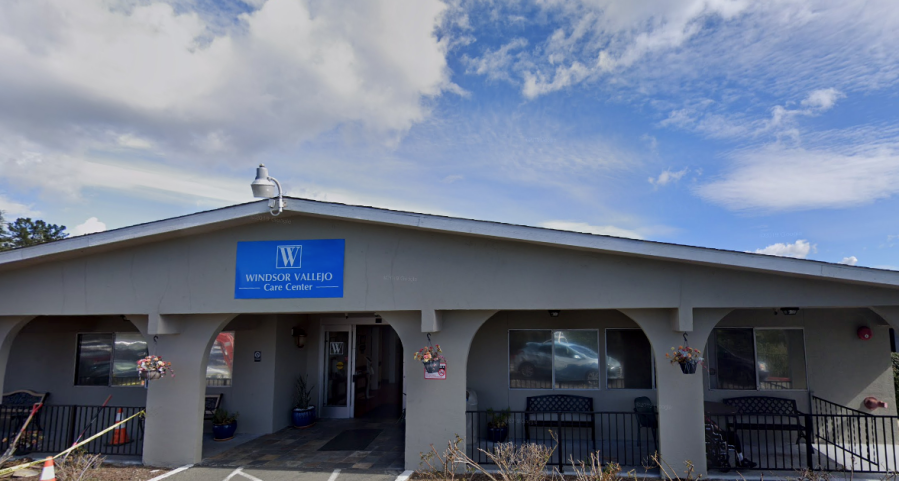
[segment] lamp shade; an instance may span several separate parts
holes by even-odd
[[[252,191],[254,197],[268,199],[274,198],[276,194],[275,183],[270,180],[267,169],[263,163],[257,169],[256,179],[251,184]]]

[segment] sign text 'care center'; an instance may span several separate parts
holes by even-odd
[[[235,299],[284,298],[343,298],[344,270],[345,239],[326,239],[324,240],[301,240],[238,242],[237,247],[235,291]]]

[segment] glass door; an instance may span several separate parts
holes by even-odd
[[[353,340],[354,336],[352,325],[323,325],[324,339],[323,351],[324,355],[323,392],[323,406],[321,416],[328,418],[351,418],[353,413],[353,374],[355,365]]]

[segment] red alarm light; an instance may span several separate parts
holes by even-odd
[[[871,339],[872,335],[872,331],[869,327],[865,326],[858,328],[857,333],[859,339],[863,340],[867,340]]]

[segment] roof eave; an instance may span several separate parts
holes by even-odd
[[[815,277],[838,281],[882,286],[899,287],[899,272],[764,255],[581,233],[485,221],[473,220],[333,203],[294,198],[288,198],[285,213],[292,213],[337,218],[450,233],[503,239],[673,261],[790,275]],[[258,201],[100,233],[76,237],[30,247],[0,253],[0,266],[86,249],[169,234],[189,231],[219,223],[234,221],[262,214],[268,215],[269,209],[266,201]]]

